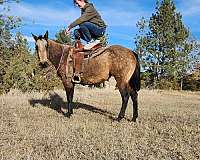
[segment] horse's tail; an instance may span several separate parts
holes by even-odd
[[[140,77],[140,67],[138,55],[134,52],[133,53],[136,58],[137,63],[136,61],[136,67],[132,76],[129,82],[130,85],[132,89],[133,89],[137,91],[139,91],[141,86]]]

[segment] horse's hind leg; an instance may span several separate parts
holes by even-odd
[[[137,116],[138,118],[138,96],[137,91],[133,90],[132,89],[131,93],[130,93],[133,104],[133,116],[132,121],[135,122],[136,122]]]
[[[119,88],[120,93],[122,98],[122,106],[119,114],[117,120],[120,121],[123,117],[124,119],[126,109],[127,107],[128,102],[129,98],[130,95],[129,95],[127,87],[123,87],[125,88]]]

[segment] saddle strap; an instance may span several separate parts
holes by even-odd
[[[82,71],[82,65],[84,57],[84,52],[77,52],[73,53],[72,60],[73,58],[73,64],[75,72],[76,73],[81,73]]]

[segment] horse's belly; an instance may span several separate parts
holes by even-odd
[[[82,72],[83,72],[81,76],[82,82],[86,84],[94,84],[102,82],[108,79],[109,75],[109,65],[108,60],[106,54],[105,56],[101,56],[94,58],[86,60],[84,60],[82,68]]]

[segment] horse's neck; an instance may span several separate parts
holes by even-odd
[[[68,53],[70,46],[68,45],[64,45],[51,40],[48,40],[49,55],[49,59],[54,66],[58,66],[60,62],[61,57],[67,54],[68,54]]]

